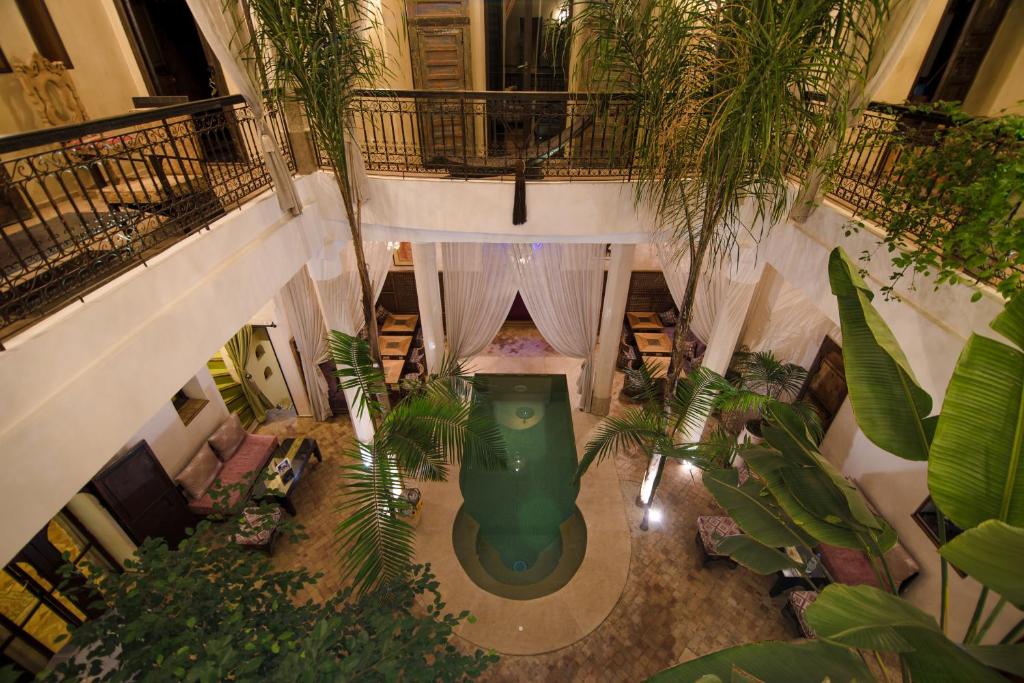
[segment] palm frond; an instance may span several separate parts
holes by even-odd
[[[414,477],[437,480],[446,478],[448,465],[452,463],[465,463],[488,469],[497,469],[504,466],[506,455],[504,440],[494,420],[482,411],[474,411],[472,403],[455,400],[444,400],[438,395],[419,395],[408,397],[391,409],[375,435],[375,447],[393,458],[402,472]]]
[[[662,454],[668,457],[685,460],[702,470],[721,469],[731,467],[736,455],[742,452],[746,445],[737,442],[737,438],[719,425],[701,442],[677,444]]]
[[[803,386],[808,372],[800,366],[790,363],[785,363],[776,358],[771,350],[753,352],[745,351],[737,352],[733,357],[732,367],[739,375],[739,387],[762,393],[772,398],[784,401],[795,397]]]
[[[624,383],[637,402],[644,404],[659,400],[662,395],[663,380],[655,377],[657,371],[654,365],[650,364],[644,360],[638,368],[631,368],[627,367],[624,371]]]
[[[632,447],[638,448],[649,456],[661,445],[669,446],[671,442],[666,435],[663,417],[660,408],[636,408],[628,411],[621,417],[610,416],[602,420],[591,439],[586,445],[583,456],[574,475],[574,482],[578,482],[594,462],[599,462],[609,455],[621,450]]]
[[[350,462],[341,466],[345,477],[342,499],[337,509],[344,517],[335,528],[335,536],[339,546],[343,580],[351,579],[357,590],[363,592],[402,576],[412,564],[414,528],[398,516],[398,512],[408,506],[392,493],[398,484],[397,473],[392,462],[372,445],[358,444],[356,448],[343,452],[342,456]]]
[[[703,425],[718,401],[719,394],[730,389],[728,382],[720,375],[711,370],[701,367],[679,381],[673,394],[665,405],[666,410],[671,420],[670,434],[674,434],[681,429],[688,431],[698,428]]]
[[[383,370],[374,364],[367,341],[338,331],[331,331],[328,338],[329,349],[333,361],[337,367],[336,374],[343,389],[354,389],[354,408],[357,416],[362,416],[367,410],[372,417],[377,417],[384,411],[377,396],[386,395],[387,391]]]

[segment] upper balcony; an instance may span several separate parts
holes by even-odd
[[[0,138],[0,225],[0,342],[212,223],[216,219],[271,186],[259,149],[255,121],[240,96],[231,96]],[[628,181],[634,176],[634,149],[641,130],[630,96],[508,92],[364,91],[356,101],[354,128],[368,172],[375,175],[461,179],[589,180]],[[897,107],[872,104],[847,135],[850,151],[839,168],[829,198],[852,214],[885,215],[900,208],[884,206],[880,189],[897,182],[898,159],[923,145],[934,144],[934,131],[951,122]],[[278,143],[290,164],[293,158],[283,116],[272,117]],[[806,164],[795,158],[792,168],[797,181]],[[956,217],[936,216],[952,228]],[[920,133],[896,139],[893,131]]]

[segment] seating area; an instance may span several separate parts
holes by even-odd
[[[776,572],[775,582],[768,592],[771,597],[786,595],[786,601],[782,608],[784,614],[791,618],[801,634],[809,639],[814,637],[813,630],[807,625],[804,614],[808,606],[813,603],[821,589],[832,583],[851,585],[867,585],[882,590],[888,590],[887,584],[890,579],[895,584],[897,593],[903,593],[919,574],[920,565],[899,541],[883,555],[890,574],[883,577],[864,552],[822,543],[814,548],[815,554],[813,558],[803,549],[790,548],[780,549],[797,558],[805,567],[806,579],[795,571],[784,569]],[[698,516],[696,520],[697,529],[696,544],[702,558],[702,566],[707,567],[712,564],[719,564],[735,569],[738,563],[719,549],[720,540],[744,533],[734,520],[727,516],[712,516]],[[741,481],[751,475],[743,463],[738,466]],[[808,590],[808,581],[814,584],[816,590]]]

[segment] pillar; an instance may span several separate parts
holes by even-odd
[[[325,298],[320,290],[320,281],[339,277],[343,271],[340,256],[340,245],[333,243],[323,248],[321,252],[310,261],[310,270],[318,303],[328,332],[334,330],[350,334],[354,334],[343,319],[341,312],[325,305]],[[344,394],[356,437],[361,442],[372,443],[374,434],[374,428],[368,412],[364,410],[360,413],[356,399],[356,388],[343,388]]]
[[[420,319],[423,334],[425,356],[428,372],[432,373],[437,371],[443,359],[445,348],[441,296],[438,273],[436,244],[432,242],[412,243],[414,272]]]
[[[763,263],[757,263],[755,248],[743,248],[738,259],[732,260],[723,299],[719,305],[701,365],[722,375],[726,372],[737,345],[760,279],[763,273]],[[651,504],[664,467],[664,458],[658,453],[652,457],[641,485],[638,503],[647,507]],[[685,443],[693,443],[702,440],[707,415],[681,438]]]
[[[597,415],[607,415],[610,407],[612,386],[632,270],[635,248],[634,244],[612,244],[602,309],[597,352],[594,360],[591,413]]]

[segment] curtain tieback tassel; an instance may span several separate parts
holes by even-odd
[[[525,176],[526,168],[526,163],[522,160],[517,160],[515,166],[516,176],[515,174],[514,191],[513,214],[512,221],[514,225],[523,225],[527,220]]]

